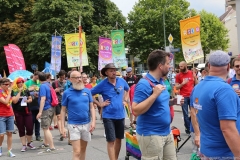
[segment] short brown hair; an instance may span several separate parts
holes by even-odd
[[[235,57],[232,61],[232,66],[234,67],[235,60],[236,61],[240,61],[240,57],[238,56],[239,57]]]
[[[6,78],[1,78],[0,80],[0,84],[7,83],[5,82],[10,82],[10,80]]]
[[[162,50],[157,49],[157,50],[152,51],[149,55],[147,60],[148,68],[151,71],[155,70],[159,64],[160,64],[164,65],[166,62],[166,57],[170,57],[170,53],[166,52]]]

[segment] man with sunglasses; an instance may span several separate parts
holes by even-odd
[[[125,78],[124,76],[124,78],[128,84],[129,86],[130,87],[135,84],[137,83],[137,78],[134,74],[133,76],[132,69],[131,67],[128,67],[126,70],[127,73]]]
[[[121,78],[116,77],[116,68],[113,63],[109,63],[101,70],[101,74],[107,78],[103,80],[96,86],[91,90],[93,96],[96,95],[97,94],[101,94],[103,98],[104,102],[100,103],[93,97],[94,101],[98,106],[103,107],[102,115],[105,131],[107,143],[108,155],[110,160],[117,160],[120,152],[121,145],[121,141],[124,137],[124,130],[125,112],[123,104],[123,100],[128,101],[129,99],[129,87],[125,80]]]
[[[231,85],[238,96],[240,96],[240,57],[237,57],[233,59],[232,64],[233,68],[235,71],[235,75],[231,78],[230,78],[226,81]]]

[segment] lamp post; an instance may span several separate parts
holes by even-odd
[[[163,18],[163,22],[164,36],[164,46],[166,52],[166,37],[165,24],[165,19],[166,5],[167,5],[173,1],[171,0],[169,0],[168,3],[166,3],[165,7],[164,5]]]

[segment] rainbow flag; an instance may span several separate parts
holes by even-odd
[[[129,119],[130,117],[130,112],[131,114],[130,109],[130,108],[128,104],[125,102],[124,103],[125,109],[128,116]]]
[[[126,148],[127,152],[131,154],[131,156],[135,157],[137,159],[141,159],[141,151],[140,151],[136,136],[137,135],[132,135],[128,132],[125,132],[126,142]]]

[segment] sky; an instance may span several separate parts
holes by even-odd
[[[190,7],[191,9],[195,9],[197,11],[201,11],[203,9],[207,11],[207,12],[211,12],[218,16],[219,18],[225,11],[225,0],[188,0],[186,1],[190,2]],[[122,12],[125,17],[127,17],[128,13],[132,10],[132,8],[137,1],[138,3],[138,0],[110,0],[115,3]]]

